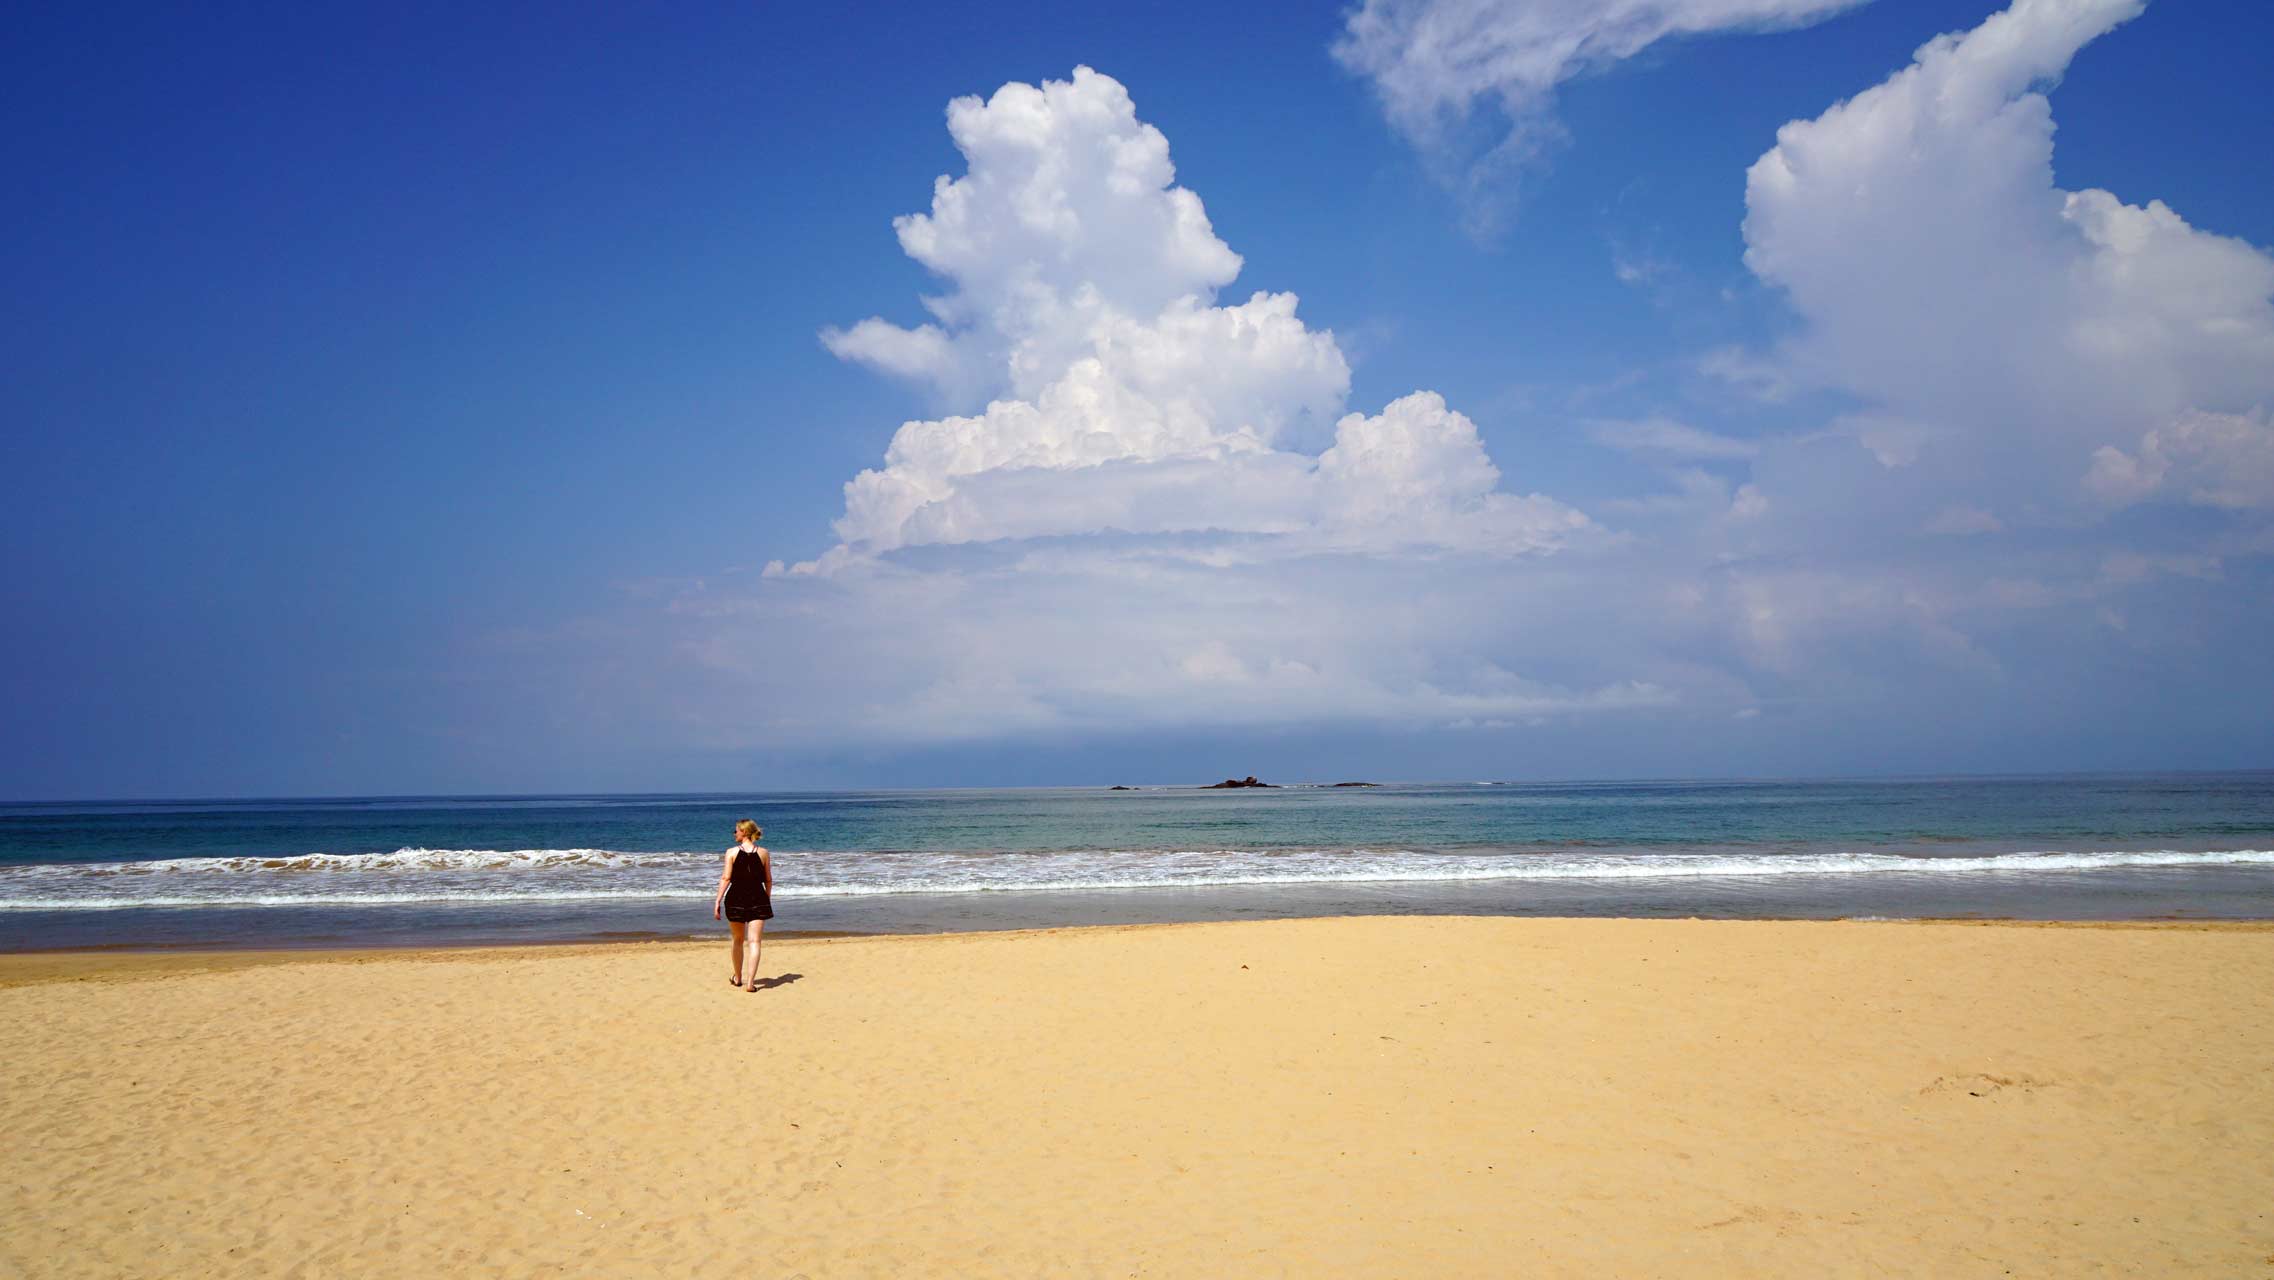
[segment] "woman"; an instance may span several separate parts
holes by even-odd
[[[729,924],[732,966],[731,984],[752,992],[758,991],[758,970],[763,922],[773,916],[770,899],[773,882],[769,852],[756,844],[763,832],[757,824],[745,818],[735,828],[737,845],[726,853],[714,901],[714,919],[724,918]],[[749,973],[746,989],[743,973]]]

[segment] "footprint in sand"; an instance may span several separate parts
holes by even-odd
[[[1918,1091],[1922,1095],[1956,1092],[1963,1092],[1972,1097],[1984,1097],[2009,1089],[2031,1092],[2053,1086],[2055,1081],[2024,1075],[1998,1075],[1986,1073],[1969,1073],[1955,1076],[1941,1076]]]

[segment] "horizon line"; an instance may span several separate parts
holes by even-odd
[[[1116,786],[1142,790],[1222,790],[1214,783],[1166,782],[1121,783],[1101,782],[1066,784],[981,784],[954,786],[807,787],[766,790],[344,793],[285,795],[82,797],[47,799],[0,799],[0,808],[27,807],[289,803],[333,803],[357,801],[482,801],[723,799],[772,795],[832,795],[874,793],[943,793],[997,791],[1107,791]],[[2041,771],[1793,775],[1703,775],[1683,776],[1388,779],[1364,781],[1375,787],[1458,786],[1759,785],[1763,784],[2053,780],[2101,778],[2207,777],[2274,774],[2274,765],[2213,769],[2125,769]],[[1263,789],[1332,788],[1340,784],[1304,779]]]

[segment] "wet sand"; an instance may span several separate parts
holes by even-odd
[[[729,988],[724,941],[455,951],[0,956],[1,1275],[230,1274],[1249,1275],[2058,1275],[2096,1273],[2274,1275],[2274,929],[2249,927],[1400,918],[790,940],[767,946],[767,990]]]

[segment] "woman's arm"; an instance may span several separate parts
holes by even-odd
[[[721,874],[714,897],[714,920],[722,918],[723,900],[731,881],[735,854],[733,850],[725,854]]]
[[[774,884],[771,866],[770,854],[765,848],[759,848],[759,853],[764,873],[765,892],[770,899],[773,892]]]

